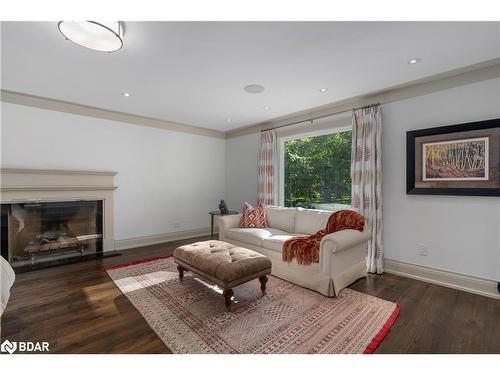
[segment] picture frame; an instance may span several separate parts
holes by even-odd
[[[406,136],[406,193],[410,195],[446,195],[469,196],[500,196],[500,118],[481,121],[407,131]]]

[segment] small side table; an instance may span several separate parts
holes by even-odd
[[[209,214],[211,217],[211,237],[213,240],[214,234],[214,216],[222,216],[227,215],[238,214],[238,212],[236,211],[230,211],[226,214],[222,215],[219,210],[215,211],[210,211]]]

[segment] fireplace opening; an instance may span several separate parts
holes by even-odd
[[[1,215],[1,244],[2,254],[10,263],[14,269],[36,268],[41,265],[59,264],[71,259],[101,255],[103,250],[103,200],[79,200],[77,201],[49,202],[29,202],[2,204]]]

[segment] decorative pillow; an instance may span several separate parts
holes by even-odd
[[[264,228],[268,227],[265,210],[262,204],[258,204],[256,208],[252,207],[249,203],[245,202],[243,207],[241,220],[240,221],[240,228]]]

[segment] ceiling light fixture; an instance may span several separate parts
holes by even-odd
[[[130,93],[128,92],[124,92],[121,94],[125,97],[130,97]]]
[[[422,61],[422,59],[420,58],[412,58],[414,59],[410,59],[408,62],[408,64],[413,65],[418,63]]]
[[[264,106],[263,109],[266,110],[270,110],[271,107],[269,106]]]
[[[263,86],[259,84],[250,84],[246,86],[245,85],[244,89],[247,93],[256,94],[262,93],[265,89],[264,86]]]
[[[319,90],[320,92],[324,92],[328,91],[328,88],[320,88]]]
[[[226,122],[230,122],[233,120],[231,118],[227,118],[226,121]]]
[[[104,52],[112,52],[120,50],[123,45],[123,30],[120,22],[107,22],[85,21],[59,21],[58,26],[59,30],[65,38],[81,46],[94,50]]]

